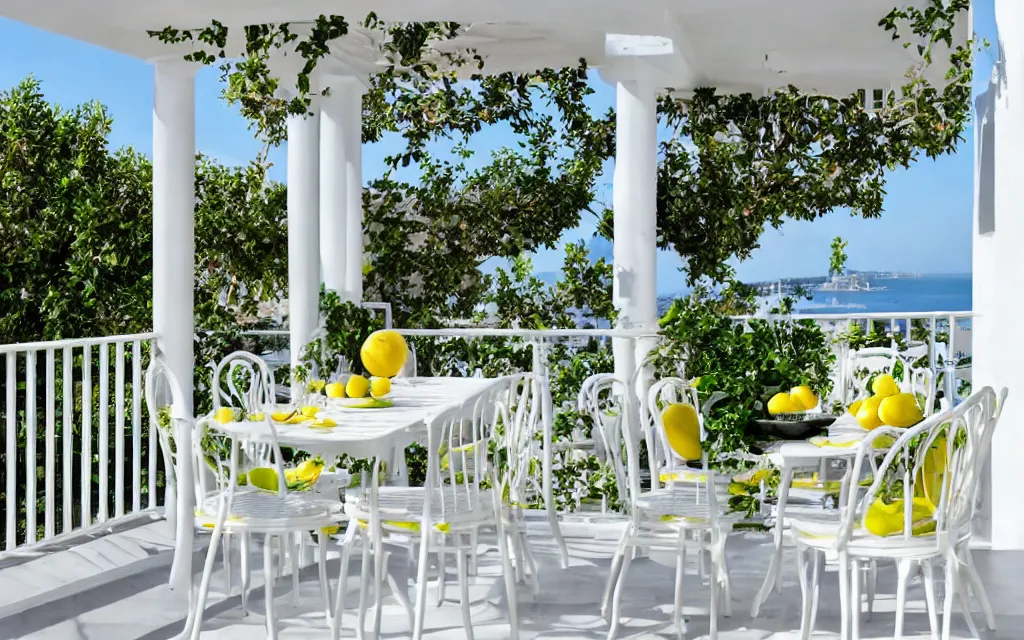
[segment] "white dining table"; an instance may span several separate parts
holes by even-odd
[[[312,428],[310,422],[293,424],[276,423],[274,427],[279,445],[322,455],[348,455],[358,459],[365,458],[388,459],[392,452],[415,442],[426,440],[426,427],[437,413],[463,406],[479,395],[497,388],[506,381],[501,378],[397,378],[392,381],[392,390],[388,397],[394,406],[369,409],[344,408],[329,401],[316,416],[331,418],[337,425],[329,428]],[[210,427],[230,437],[244,437],[247,442],[271,441],[270,427],[262,422],[208,423]],[[178,527],[175,549],[175,565],[183,562],[187,569],[178,573],[191,581],[191,562],[195,532],[194,527]],[[193,491],[193,479],[178,477],[179,501],[183,491]],[[187,590],[189,584],[171,585]]]

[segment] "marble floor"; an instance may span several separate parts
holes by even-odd
[[[186,598],[166,587],[167,568],[158,566],[97,588],[0,620],[0,639],[29,638],[44,640],[159,640],[176,637],[181,631],[187,608]],[[561,569],[550,533],[542,522],[531,526],[531,539],[540,569],[539,593],[522,586],[518,595],[521,638],[528,639],[605,639],[607,629],[598,608],[618,530],[614,525],[565,523],[563,529],[570,547],[571,567]],[[757,620],[749,617],[750,604],[764,577],[768,563],[770,539],[762,534],[733,534],[728,549],[733,591],[733,617],[721,619],[720,640],[796,640],[799,636],[800,593],[791,552],[786,556],[783,593],[770,596]],[[619,638],[678,638],[672,614],[674,564],[671,558],[654,555],[634,561],[627,580]],[[997,631],[984,633],[984,640],[1024,639],[1024,607],[1018,603],[1024,592],[1024,553],[978,551],[975,556],[997,612]],[[262,574],[254,573],[249,616],[242,616],[237,589],[229,598],[223,594],[224,575],[216,575],[201,637],[213,640],[238,640],[265,637],[263,607]],[[291,606],[291,578],[286,576],[275,584],[275,599],[281,639],[330,638],[317,604],[319,600],[315,564],[300,571],[299,607]],[[481,557],[481,568],[469,591],[476,640],[509,638],[505,596],[496,549],[488,547]],[[464,637],[456,582],[450,577],[447,598],[441,607],[434,606],[436,590],[432,582],[426,619],[427,639],[452,639]],[[862,624],[861,638],[892,638],[895,574],[893,566],[881,567],[874,616]],[[699,580],[695,563],[686,582],[687,639],[705,638],[708,630],[708,591]],[[824,577],[816,640],[838,637],[838,597],[835,573],[830,570]],[[929,638],[921,584],[913,581],[908,592],[907,638]],[[391,594],[386,595],[382,617],[382,638],[409,638],[408,619]],[[358,560],[354,558],[348,579],[349,609],[343,620],[343,637],[354,637]],[[408,571],[404,552],[391,554],[391,569],[400,577]],[[962,616],[955,612],[952,635],[958,639],[970,638]],[[329,574],[336,577],[339,565],[336,556],[329,562]],[[197,552],[195,566],[201,566],[203,552]],[[262,567],[262,561],[254,557],[253,567]]]

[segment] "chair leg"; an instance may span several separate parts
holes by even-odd
[[[840,603],[840,640],[850,640],[850,616],[851,610],[850,593],[849,558],[845,552],[839,552],[839,581]]]
[[[437,594],[436,607],[442,607],[445,598],[446,586],[446,557],[445,548],[446,544],[442,541],[436,550],[438,572],[437,587]],[[426,588],[426,584],[422,584],[422,588]]]
[[[632,556],[631,549],[624,549],[621,567],[616,578],[613,592],[611,618],[607,639],[613,640],[617,634],[620,622],[621,606],[621,598],[629,566],[632,561]]]
[[[327,535],[320,531],[317,536],[318,544],[318,562],[319,580],[325,615],[329,627],[333,629],[333,622],[332,599],[330,589],[330,584],[327,573]]]
[[[478,574],[478,560],[479,532],[479,528],[473,528],[469,534],[470,544],[469,567],[468,566],[469,575],[476,577]]]
[[[935,595],[934,569],[930,560],[922,561],[922,569],[924,576],[924,581],[926,601],[927,606],[931,636],[933,640],[938,640],[938,628],[937,605]]]
[[[209,546],[202,576],[194,604],[186,621],[185,634],[189,635],[192,640],[199,640],[208,593],[216,560],[217,551],[222,533],[215,528]]]
[[[367,596],[370,586],[370,542],[368,534],[364,534],[362,541],[362,550],[361,563],[360,584],[358,608],[357,629],[357,638],[363,639],[365,631],[365,621],[367,610]]]
[[[617,582],[620,571],[624,562],[624,557],[630,550],[626,548],[626,544],[629,533],[628,527],[624,532],[613,557],[608,579],[604,593],[602,597],[601,610],[601,614],[610,624],[609,611],[613,595],[613,590]]]
[[[894,638],[902,638],[904,626],[907,582],[914,562],[910,560],[898,560],[897,565],[896,606],[895,617]]]
[[[987,592],[975,565],[973,561],[971,550],[968,548],[963,551],[964,560],[967,570],[967,578],[970,589],[978,601],[984,615],[986,625],[989,630],[995,630],[996,626],[994,614]]]
[[[820,586],[820,577],[824,570],[826,560],[825,553],[813,552],[814,563],[812,570],[811,584],[812,586],[811,611],[809,622],[809,633],[812,635],[816,627],[816,620],[819,606]]]
[[[505,584],[510,628],[510,640],[518,640],[519,636],[518,627],[518,614],[516,585],[510,555],[509,539],[499,514],[497,521],[497,536],[500,554],[503,567],[503,575]]]
[[[709,563],[710,581],[709,579],[710,597],[709,620],[709,640],[717,640],[718,636],[719,608],[720,600],[721,596],[720,591],[720,584],[718,578],[717,553],[713,553]],[[712,543],[718,545],[717,540]]]
[[[291,561],[291,580],[292,584],[291,597],[291,602],[293,607],[299,607],[299,571],[300,541],[301,533],[293,533],[282,537],[286,538]]]
[[[390,553],[384,551],[382,541],[376,540],[374,547],[374,586],[375,608],[374,613],[373,640],[378,640],[380,633],[383,603],[383,584],[385,580],[385,569]]]
[[[865,576],[866,584],[867,614],[867,620],[872,621],[874,603],[877,589],[878,569],[877,560],[872,560],[868,562],[867,572]]]
[[[809,556],[816,553],[809,549],[798,546],[797,550],[798,570],[798,576],[802,599],[800,630],[800,640],[809,640],[811,632],[810,624],[812,604],[812,600],[810,580],[808,574],[809,570],[808,561]],[[817,562],[816,556],[813,562]]]
[[[539,576],[536,561],[528,538],[526,534],[525,530],[519,530],[517,535],[520,541],[520,547],[522,548],[527,567],[527,572],[530,577],[529,581],[534,594],[539,593]]]
[[[950,640],[953,601],[956,597],[959,588],[958,581],[957,560],[951,553],[946,559],[945,576],[945,583],[943,603],[942,640]]]
[[[862,575],[862,562],[854,558],[851,562],[850,586],[851,590],[850,599],[850,630],[851,640],[860,640],[860,623],[862,611],[861,595]]]
[[[265,537],[264,546],[264,573],[266,577],[265,586],[265,599],[266,621],[267,636],[268,640],[276,640],[277,636],[276,621],[274,616],[273,575],[273,556],[271,542],[273,537],[269,534]]]
[[[247,532],[240,533],[240,553],[241,589],[241,604],[243,616],[248,616],[248,592],[250,587],[251,575],[250,559],[251,549],[251,535]]]
[[[465,632],[467,640],[474,640],[473,627],[471,615],[471,604],[469,594],[469,569],[470,559],[472,552],[464,552],[460,550],[457,554],[456,560],[460,592],[460,601]],[[472,538],[472,533],[468,537]]]
[[[415,608],[415,617],[413,631],[413,640],[421,640],[424,629],[428,582],[427,581],[427,573],[430,549],[430,541],[429,530],[423,530],[421,535],[419,559],[417,569],[417,600]]]
[[[359,523],[354,520],[349,523],[342,549],[334,613],[332,620],[332,640],[339,640],[343,614],[345,607],[346,594],[348,571],[350,563],[351,549],[358,532]]]
[[[980,637],[979,631],[973,619],[970,602],[969,587],[969,579],[965,580],[966,576],[966,570],[958,562],[955,566],[955,570],[957,574],[957,587],[956,594],[958,602],[966,621],[972,638],[976,638]]]
[[[686,630],[683,612],[683,603],[686,548],[685,540],[681,539],[677,550],[674,603],[674,610],[673,614],[678,637],[682,640],[686,634]]]
[[[225,533],[223,540],[223,564],[225,576],[225,581],[226,595],[231,596],[233,589],[233,574],[231,560],[232,553],[231,534]]]

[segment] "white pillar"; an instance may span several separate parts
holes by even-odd
[[[614,234],[613,251],[614,274],[613,301],[619,313],[618,325],[625,329],[657,329],[656,263],[657,113],[657,92],[653,86],[641,78],[616,82],[616,153],[613,183]],[[616,338],[613,342],[616,375],[625,381],[631,379],[638,361],[646,355],[651,346],[649,341],[642,341],[634,348],[629,340]]]
[[[346,299],[351,302],[360,303],[363,297],[363,213],[362,203],[363,189],[361,148],[362,144],[362,98],[366,89],[365,85],[353,78],[349,78],[339,91],[343,104],[343,117],[344,173],[346,188],[346,218],[345,283]]]
[[[289,116],[287,124],[287,174],[289,314],[291,365],[298,366],[303,349],[311,339],[319,324],[320,261],[319,256],[319,161],[320,123],[318,106],[314,103],[312,116]]]
[[[1024,340],[1020,336],[1019,324],[1024,315],[1024,298],[1015,294],[1024,284],[1024,253],[1019,250],[1024,234],[1024,216],[1020,210],[1024,198],[1024,94],[1024,5],[1018,0],[995,0],[995,13],[1001,47],[1005,60],[1001,78],[993,89],[994,99],[989,117],[993,130],[975,132],[981,137],[981,165],[976,185],[976,210],[973,249],[973,309],[977,315],[972,322],[973,359],[972,364],[973,389],[990,386],[997,391],[1006,386],[1011,393],[993,438],[990,462],[989,492],[986,511],[990,513],[991,544],[993,549],[1024,550],[1024,514],[1017,489],[1020,463],[1019,451],[1024,450],[1024,370]],[[985,145],[990,143],[992,154],[987,159]],[[990,177],[985,174],[990,169],[995,173]]]
[[[153,327],[158,336],[158,346],[182,389],[184,406],[179,408],[187,417],[192,415],[194,317],[193,313],[194,273],[195,66],[179,60],[156,63],[154,80],[153,145],[152,187],[153,191]],[[186,455],[177,457],[176,552],[170,576],[171,587],[186,591],[190,585],[194,516],[192,471],[192,458]],[[191,431],[186,429],[176,434],[178,451],[191,451]]]
[[[320,130],[320,162],[319,241],[323,280],[326,289],[336,292],[345,299],[346,235],[346,205],[347,183],[345,179],[345,167],[344,100],[335,87],[338,83],[334,78],[324,83],[332,87],[331,94],[322,99]]]
[[[344,301],[360,302],[362,297],[362,193],[361,133],[362,98],[366,87],[352,75],[328,78],[323,84],[330,87],[330,95],[324,98],[321,117],[320,252],[326,289],[337,291]]]

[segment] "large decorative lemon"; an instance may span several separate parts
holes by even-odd
[[[905,524],[905,503],[901,498],[887,505],[879,497],[869,506],[865,519],[865,528],[871,533],[877,536],[888,536],[903,533]],[[935,507],[927,499],[915,497],[912,502],[911,511],[911,519],[912,535],[922,535],[934,531],[935,527],[934,515]]]
[[[790,393],[781,392],[774,395],[768,402],[768,412],[772,415],[801,412],[807,409],[799,398],[793,397]]]
[[[880,396],[876,395],[868,398],[863,401],[856,415],[856,418],[861,427],[868,430],[872,430],[882,425],[882,421],[879,417],[878,408],[884,398]]]
[[[685,460],[699,460],[703,454],[700,439],[700,429],[698,415],[692,404],[675,403],[668,406],[662,414],[662,421],[668,443],[674,452]]]
[[[938,503],[940,497],[946,466],[947,452],[947,442],[945,438],[941,437],[936,439],[929,449],[925,454],[915,482],[915,496],[926,499],[934,505]]]
[[[923,420],[923,413],[912,393],[898,393],[884,398],[879,405],[878,415],[884,425],[903,428],[912,426]]]
[[[819,405],[819,399],[810,387],[803,385],[791,388],[790,396],[800,401],[806,411]]]
[[[872,383],[872,391],[875,395],[885,397],[891,396],[900,393],[900,388],[891,374],[883,374],[876,377]]]
[[[370,380],[370,395],[374,398],[381,398],[387,396],[391,390],[391,381],[387,378],[375,377]]]
[[[373,376],[391,378],[400,372],[408,357],[408,347],[403,337],[393,330],[383,330],[375,332],[368,337],[361,348],[360,355],[364,368]]]
[[[856,416],[864,400],[857,400],[850,404],[848,408],[848,413],[856,418]]]
[[[365,397],[369,390],[370,383],[366,378],[360,375],[352,375],[348,381],[345,390],[348,397],[356,399]]]

